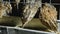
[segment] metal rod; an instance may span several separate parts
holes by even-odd
[[[9,31],[7,27],[7,34],[9,34]]]
[[[53,5],[60,5],[60,3],[50,3]],[[41,3],[44,4],[46,3]]]
[[[18,4],[17,2],[17,11],[19,9]]]
[[[53,32],[47,32],[35,30],[27,29],[20,28],[14,27],[2,26],[0,26],[0,28],[7,28],[7,32],[8,32],[7,34],[9,34],[9,33],[8,30],[9,29],[15,29],[25,31],[33,32],[42,33],[55,33]]]
[[[10,3],[10,0],[9,1]]]
[[[50,0],[50,4],[51,4],[51,0]]]

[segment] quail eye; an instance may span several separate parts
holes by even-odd
[[[48,11],[49,13],[49,10]]]

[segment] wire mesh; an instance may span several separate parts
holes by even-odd
[[[56,34],[53,32],[47,32],[34,30],[26,29],[14,27],[2,26],[0,26],[0,32],[1,30],[0,34]]]
[[[14,29],[10,29],[10,28],[0,28],[1,30],[5,30],[0,33],[0,34],[13,34],[14,33],[14,34],[17,34],[17,31],[19,34],[22,34],[24,31],[21,31],[21,32],[17,30]],[[49,3],[53,5],[60,5],[60,3],[53,3],[51,2],[52,0],[49,0]],[[25,5],[25,4],[29,4],[29,2],[31,2],[30,0],[29,2],[26,2],[26,0],[23,0],[23,2],[20,2],[20,3],[23,3]],[[18,5],[16,6],[16,11],[18,11],[20,6]],[[17,3],[15,1],[8,0],[10,3]],[[32,34],[37,34],[37,33],[32,33]],[[3,4],[5,0],[3,0]],[[28,32],[28,34],[32,32]],[[45,33],[41,33],[41,34],[45,34]],[[15,12],[14,15],[16,15]],[[34,3],[33,1],[32,3]],[[17,14],[19,16],[19,14]],[[38,34],[40,34],[39,32]],[[44,4],[44,3],[41,3]],[[3,33],[3,32],[5,32]],[[42,6],[42,5],[41,6]],[[13,10],[14,10],[14,9]],[[18,12],[19,13],[19,12]],[[21,33],[22,32],[22,33]],[[27,32],[26,32],[27,33]],[[25,34],[25,33],[24,33]]]
[[[27,2],[26,0],[22,0],[23,2],[20,1],[20,4],[18,4],[15,6],[17,8],[15,9],[15,13],[13,13],[12,15],[18,15],[19,16],[20,15],[19,12],[20,10],[19,9],[20,9],[22,3],[23,5],[26,5],[26,4],[32,3],[32,4],[36,2],[33,2],[32,0],[28,0]],[[60,3],[54,3],[54,2],[52,2],[52,0],[48,0],[48,1],[43,2],[44,0],[41,0],[42,3],[43,5],[46,2],[52,4],[52,5],[56,5],[59,6],[60,5]],[[4,1],[7,1],[10,2],[11,4],[15,4],[16,3],[15,0],[2,0],[4,2]],[[40,8],[42,5],[40,5]],[[13,12],[14,12],[14,9],[13,9]],[[35,0],[34,0],[35,1]],[[59,10],[58,11],[59,11]],[[16,13],[16,14],[15,14]],[[58,16],[59,17],[59,16]],[[58,19],[59,19],[59,18]]]

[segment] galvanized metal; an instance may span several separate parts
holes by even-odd
[[[0,26],[1,30],[0,28],[0,33],[4,32],[2,33],[5,34],[56,34],[53,32],[47,32],[34,30],[26,29],[16,27],[12,27],[4,26]],[[3,31],[2,32],[2,30],[3,30]]]

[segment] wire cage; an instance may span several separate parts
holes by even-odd
[[[51,32],[43,32],[44,31],[30,30],[30,29],[23,29],[23,28],[18,28],[18,27],[0,26],[0,34],[56,34]],[[29,4],[29,2],[26,2],[26,0],[21,0],[20,3],[16,5],[16,6],[14,4],[16,4],[16,2],[14,0],[2,0],[3,3],[4,3],[4,1],[7,1],[10,2],[13,8],[12,8],[12,14],[8,14],[12,16],[18,16],[21,17],[22,16],[22,12],[21,12],[22,10],[20,10],[22,6],[22,7],[25,6],[25,4]],[[58,21],[60,18],[59,18],[60,16],[59,16],[60,12],[59,11],[60,11],[60,3],[57,3],[57,2],[55,3],[52,0],[48,0],[46,1],[46,0],[41,0],[41,4],[40,7],[42,6],[42,4],[44,4],[45,2],[49,3],[55,6],[57,8],[57,11],[58,11],[58,16],[57,17],[58,17]],[[38,15],[39,15],[39,11],[36,13],[35,18],[38,18]],[[30,2],[32,1],[33,2],[32,0]],[[14,6],[15,6],[15,7]],[[58,29],[59,30],[59,29]]]
[[[0,34],[56,34],[52,32],[46,32],[34,30],[26,29],[20,28],[16,27],[18,28],[14,27],[11,27],[5,26],[0,26]]]
[[[13,8],[12,11],[12,15],[19,16],[20,16],[21,13],[19,12],[21,12],[20,8],[22,8],[22,6],[26,5],[24,4],[29,4],[30,1],[32,4],[35,2],[31,1],[27,0],[29,1],[27,3],[26,0],[21,0],[19,5],[16,5],[15,7],[15,11],[13,5],[14,4],[16,3],[15,0],[2,0],[2,2],[6,1],[10,2]],[[60,4],[57,0],[57,2],[53,0],[47,0],[49,1],[43,0],[41,0],[42,3],[41,4],[43,4],[47,2],[48,3],[53,5],[57,8],[58,14],[58,20],[59,18],[59,8]],[[40,14],[37,14],[34,16],[38,18],[38,15]],[[41,7],[42,5],[39,6]],[[39,13],[38,11],[37,13]],[[36,0],[34,0],[34,1],[35,1]],[[19,14],[19,13],[20,13],[20,14]]]
[[[15,8],[13,6],[15,5],[13,5],[14,4],[16,3],[15,0],[2,0],[2,1],[7,1],[10,2],[12,5],[13,9],[12,9],[12,14],[9,15],[14,15],[14,16],[21,16],[22,12],[21,12],[22,10],[20,10],[25,4],[29,4],[29,2],[26,2],[26,0],[21,0],[21,1],[19,5],[18,4],[15,6]],[[57,1],[55,0],[55,1],[54,0],[48,0],[48,1],[45,0],[41,0],[42,3],[41,4],[44,4],[46,2],[49,3],[53,5],[57,8],[57,11],[58,11],[58,19],[60,19],[59,17],[59,14],[60,14],[59,12],[60,10],[59,10],[60,9],[59,6],[60,6],[60,4],[59,1]],[[35,16],[37,19],[39,14],[39,10]],[[33,1],[30,1],[30,2],[35,3]],[[41,7],[42,5],[39,6]],[[22,6],[20,7],[20,6]],[[16,9],[14,10],[14,9]],[[29,0],[28,1],[29,1]]]

